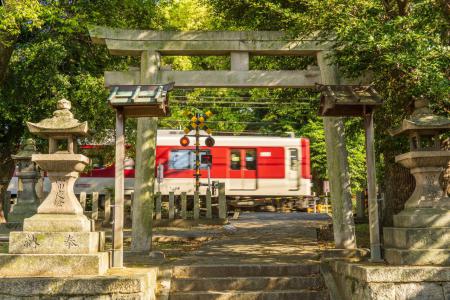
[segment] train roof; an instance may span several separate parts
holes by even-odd
[[[301,138],[289,137],[265,136],[252,136],[248,135],[244,136],[233,136],[229,135],[225,136],[221,135],[212,135],[215,140],[215,146],[238,146],[242,147],[253,146],[284,146],[292,146],[299,147]],[[158,130],[157,144],[163,146],[179,145],[179,140],[184,134],[184,132],[179,130]],[[191,142],[190,145],[193,146],[194,144],[194,137],[190,137]],[[201,138],[201,145],[204,145],[204,138]]]

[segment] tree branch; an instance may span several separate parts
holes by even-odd
[[[402,16],[406,16],[408,13],[408,9],[410,1],[408,0],[397,0],[398,12],[399,15]]]

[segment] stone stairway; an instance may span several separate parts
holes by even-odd
[[[303,300],[328,299],[328,295],[321,276],[318,263],[311,263],[295,264],[244,264],[210,265],[177,266],[172,269],[172,277],[169,295],[169,300],[208,300],[212,299],[229,300],[264,300],[299,299]]]

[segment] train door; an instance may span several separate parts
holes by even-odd
[[[255,190],[257,187],[257,154],[256,149],[231,149],[229,159],[229,177],[232,183],[229,185],[230,189],[235,190]]]
[[[294,148],[289,148],[287,157],[289,158],[288,165],[289,163],[288,169],[287,167],[288,172],[287,173],[289,190],[298,190],[300,181],[299,178],[299,156],[298,149]]]

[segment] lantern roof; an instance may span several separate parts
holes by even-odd
[[[406,134],[413,132],[427,131],[444,132],[450,130],[450,119],[445,117],[434,114],[432,112],[428,106],[428,100],[421,98],[416,98],[414,104],[415,108],[413,112],[409,118],[403,120],[401,126],[395,129],[390,131],[391,135],[395,135]]]
[[[354,85],[327,85],[317,84],[316,87],[321,93],[319,113],[322,116],[363,116],[373,111],[378,106],[382,105],[382,99],[372,86]]]
[[[62,99],[57,102],[57,110],[53,112],[53,117],[41,120],[40,122],[36,123],[27,122],[28,129],[32,133],[42,137],[47,138],[54,136],[83,136],[87,135],[88,131],[88,126],[87,122],[80,122],[75,118],[70,110],[71,108],[71,102],[65,99]]]
[[[17,160],[31,159],[32,154],[38,154],[35,141],[31,138],[28,138],[21,147],[21,148],[17,154],[13,155],[11,155],[12,159]]]

